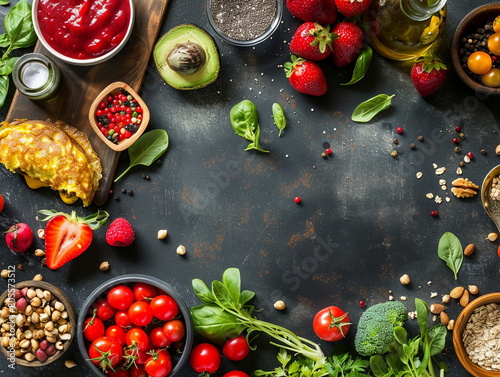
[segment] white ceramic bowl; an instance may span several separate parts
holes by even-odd
[[[99,64],[108,60],[117,54],[124,46],[132,33],[135,17],[135,13],[133,4],[133,0],[128,0],[130,7],[130,18],[126,33],[122,41],[114,48],[110,51],[98,57],[87,59],[78,59],[66,56],[52,48],[43,36],[38,23],[38,12],[39,0],[33,0],[32,7],[32,19],[35,31],[39,40],[48,51],[52,55],[68,64],[82,66],[90,66]]]

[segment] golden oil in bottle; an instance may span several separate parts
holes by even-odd
[[[423,55],[431,47],[443,30],[446,17],[446,0],[373,0],[367,14],[371,29],[368,35],[371,45],[375,51],[387,58],[395,60],[408,60],[417,58]]]

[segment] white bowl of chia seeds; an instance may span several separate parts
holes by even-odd
[[[268,39],[275,31],[278,27],[283,13],[283,0],[207,0],[207,11],[209,22],[217,34],[223,41],[236,46],[245,47],[254,46]]]

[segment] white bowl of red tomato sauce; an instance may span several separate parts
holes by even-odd
[[[43,46],[55,57],[69,64],[83,66],[89,66],[99,64],[115,56],[127,42],[132,32],[135,16],[133,4],[133,0],[82,0],[78,1],[72,0],[33,0],[32,9],[32,15],[35,32]]]

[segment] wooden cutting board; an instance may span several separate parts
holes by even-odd
[[[6,120],[11,121],[16,119],[44,120],[49,119],[53,121],[59,120],[77,128],[87,134],[94,149],[99,156],[103,167],[103,176],[100,182],[100,187],[95,196],[94,201],[96,205],[103,205],[107,199],[114,177],[120,154],[107,147],[93,131],[88,120],[88,114],[91,104],[97,95],[109,84],[115,81],[123,81],[139,92],[155,42],[157,38],[167,6],[169,0],[134,0],[135,14],[135,20],[133,32],[124,48],[113,58],[101,64],[91,67],[84,67],[69,65],[57,59],[53,58],[60,68],[62,76],[61,86],[56,96],[47,102],[39,102],[33,101],[16,91],[9,109]],[[33,51],[51,56],[39,41]]]

